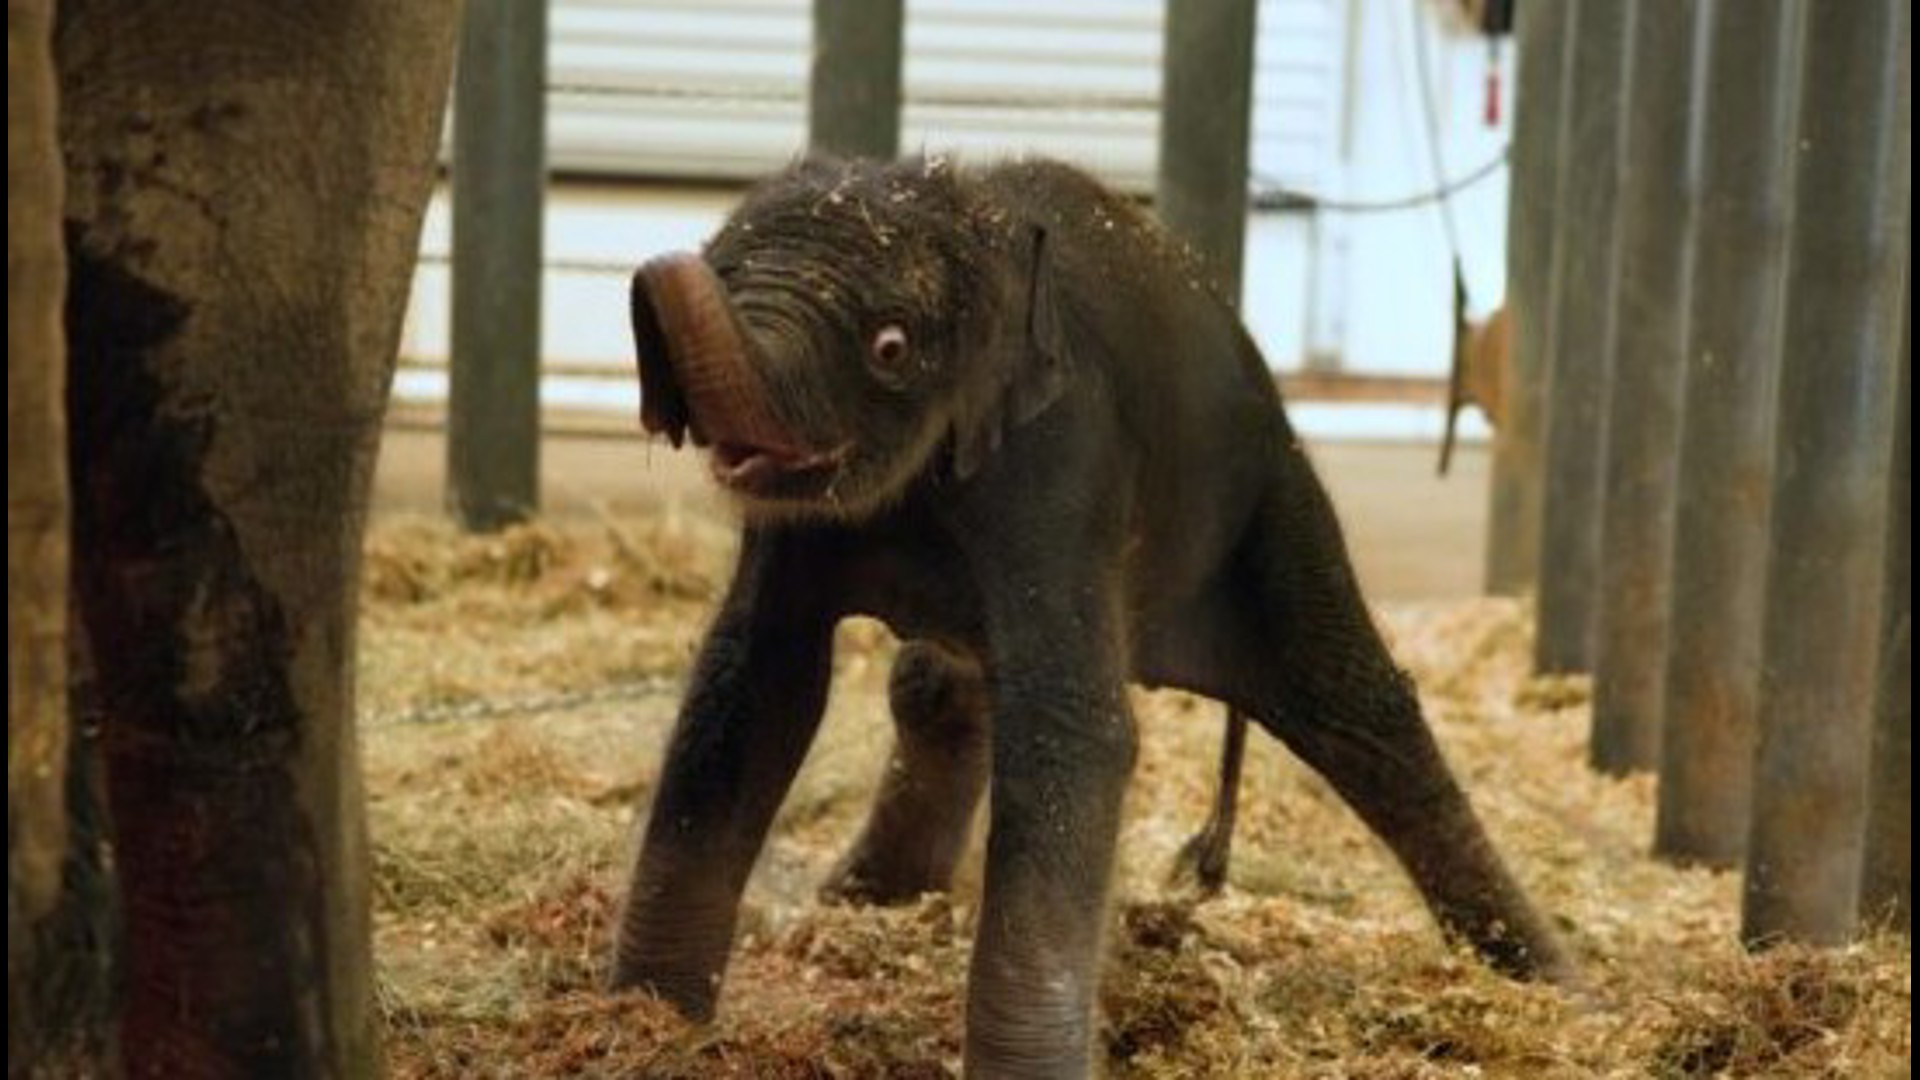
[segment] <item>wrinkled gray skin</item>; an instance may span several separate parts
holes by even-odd
[[[829,894],[886,902],[946,887],[978,796],[992,782],[986,878],[969,986],[965,1061],[971,1076],[1071,1077],[1090,1071],[1101,938],[1122,798],[1137,748],[1126,683],[1181,687],[1237,707],[1321,772],[1399,857],[1444,929],[1514,976],[1573,977],[1558,947],[1498,859],[1432,741],[1410,682],[1389,657],[1361,599],[1332,509],[1283,413],[1268,369],[1235,316],[1142,212],[1069,167],[1036,161],[964,172],[937,160],[884,165],[806,162],[756,188],[703,254],[657,258],[636,275],[633,312],[650,430],[708,447],[715,479],[737,496],[748,520],[736,575],[704,643],[669,749],[618,933],[613,983],[653,989],[695,1018],[713,1014],[745,880],[822,715],[835,622],[853,613],[879,617],[907,641],[892,679],[899,742],[867,828],[827,885]]]

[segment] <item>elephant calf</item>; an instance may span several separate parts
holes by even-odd
[[[712,475],[742,506],[747,526],[734,578],[703,646],[667,755],[618,932],[613,983],[652,989],[696,1018],[712,1015],[748,871],[822,716],[835,622],[853,613],[878,617],[909,642],[893,678],[899,744],[867,829],[836,873],[834,891],[883,901],[945,886],[979,794],[992,787],[986,875],[969,983],[966,1058],[971,1074],[1061,1077],[1087,1073],[1101,941],[1122,798],[1137,749],[1126,683],[1178,687],[1229,702],[1318,769],[1399,857],[1443,927],[1515,976],[1567,975],[1559,948],[1498,859],[1424,724],[1412,684],[1387,653],[1358,590],[1333,510],[1284,414],[1265,361],[1197,263],[1135,207],[1070,167],[1036,160],[967,171],[936,158],[889,164],[808,161],[757,186],[701,254],[662,255],[636,273],[631,303],[647,431],[707,449]]]

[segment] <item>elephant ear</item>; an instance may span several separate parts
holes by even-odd
[[[962,480],[972,475],[1000,445],[1007,428],[1027,423],[1044,412],[1063,395],[1069,381],[1070,357],[1063,314],[1057,293],[1046,228],[1034,225],[1015,244],[1011,259],[1016,266],[1005,287],[998,326],[984,344],[983,373],[961,397],[954,422],[954,471]]]

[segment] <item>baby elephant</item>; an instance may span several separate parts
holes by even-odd
[[[853,613],[879,617],[909,642],[893,679],[899,743],[868,828],[835,877],[835,891],[886,900],[945,885],[982,788],[992,790],[985,882],[968,989],[966,1063],[973,1076],[1071,1077],[1089,1073],[1100,949],[1122,800],[1137,748],[1126,683],[1179,687],[1229,703],[1318,769],[1399,857],[1443,927],[1515,976],[1569,976],[1557,944],[1500,862],[1429,734],[1411,683],[1387,653],[1359,593],[1334,512],[1284,414],[1266,363],[1197,264],[1134,206],[1070,167],[1038,160],[965,171],[937,158],[891,164],[808,161],[759,185],[700,254],[662,255],[637,272],[631,300],[647,431],[707,449],[712,477],[741,504],[747,525],[733,581],[703,644],[664,764],[618,932],[613,984],[651,989],[698,1019],[712,1015],[749,870],[823,714],[835,622]]]

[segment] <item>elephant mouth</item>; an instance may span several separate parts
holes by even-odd
[[[632,320],[641,386],[641,422],[648,434],[665,436],[676,449],[689,440],[697,447],[711,448],[709,468],[717,483],[742,494],[762,498],[802,498],[826,493],[850,454],[851,443],[823,449],[794,434],[776,413],[770,392],[748,357],[748,343],[728,303],[724,286],[703,259],[693,253],[673,253],[647,261],[634,276],[631,294]]]

